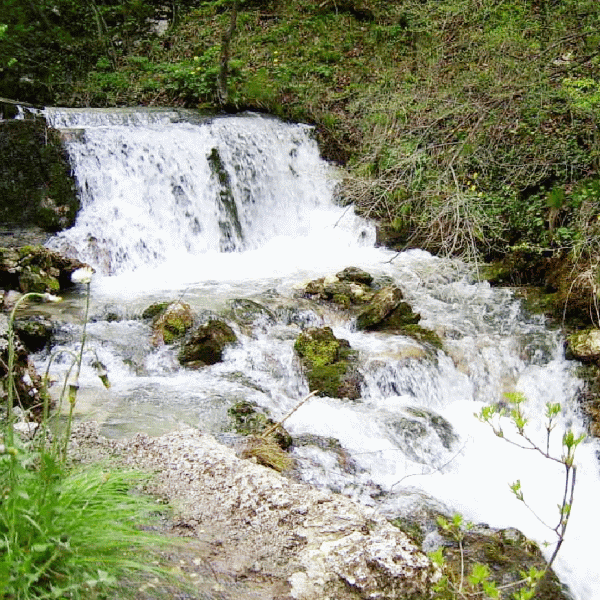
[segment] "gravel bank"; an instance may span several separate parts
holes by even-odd
[[[148,491],[167,499],[174,510],[172,530],[190,538],[190,544],[177,560],[197,583],[198,597],[225,600],[306,600],[405,599],[423,597],[431,580],[437,576],[429,561],[407,536],[372,511],[342,496],[314,489],[308,485],[292,481],[270,469],[237,457],[233,450],[218,443],[212,436],[190,429],[154,438],[141,434],[127,440],[111,440],[101,437],[95,424],[87,422],[74,431],[71,455],[75,460],[91,461],[110,457],[125,465],[155,472],[156,476]]]

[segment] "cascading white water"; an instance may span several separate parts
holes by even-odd
[[[560,440],[566,427],[583,428],[574,403],[579,384],[563,354],[560,336],[546,329],[541,318],[526,316],[512,293],[473,280],[469,267],[415,250],[399,254],[373,247],[373,228],[331,202],[335,172],[320,159],[309,128],[255,115],[208,119],[186,119],[177,111],[132,112],[72,111],[54,109],[46,112],[52,125],[69,131],[67,145],[84,204],[74,228],[53,238],[50,246],[92,264],[98,271],[92,285],[92,322],[89,326],[89,344],[108,367],[113,388],[104,392],[88,364],[83,371],[81,397],[93,399],[84,409],[104,423],[104,431],[111,436],[144,429],[155,434],[186,423],[217,432],[227,424],[226,409],[239,399],[251,400],[282,418],[308,391],[293,350],[294,339],[304,325],[327,325],[359,351],[364,383],[360,402],[317,397],[297,411],[286,424],[292,435],[314,434],[337,439],[355,464],[355,473],[343,472],[330,451],[308,444],[295,449],[305,479],[345,491],[393,516],[424,494],[471,520],[500,527],[515,526],[537,541],[554,541],[551,534],[510,493],[509,484],[520,478],[526,498],[544,520],[556,522],[563,483],[561,468],[538,455],[509,445],[473,416],[485,405],[500,399],[505,391],[520,390],[527,396],[530,433],[541,443],[545,434],[542,416],[546,402],[560,402],[565,408],[555,431],[553,453],[560,455]],[[306,279],[329,275],[351,265],[394,280],[422,319],[421,324],[438,332],[444,340],[444,352],[434,352],[403,336],[357,332],[344,314],[294,299],[294,287]],[[231,309],[232,298],[252,298],[270,309],[275,316],[250,330],[238,328],[240,343],[230,349],[224,362],[195,372],[180,368],[171,347],[152,348],[148,324],[136,318],[153,299],[168,300],[181,297],[198,311]],[[588,440],[577,450],[578,480],[571,522],[555,568],[577,600],[600,600],[600,578],[593,549],[600,534],[594,507],[600,490],[596,442]],[[72,324],[59,331],[56,344],[76,348],[77,326]],[[369,491],[385,490],[384,499],[372,500]]]

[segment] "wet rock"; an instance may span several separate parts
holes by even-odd
[[[151,305],[144,310],[141,316],[142,319],[153,319],[161,315],[167,308],[171,303],[167,301],[163,302],[158,302]]]
[[[336,338],[330,327],[316,328],[312,327],[303,331],[296,340],[294,347],[306,372],[310,391],[319,391],[319,395],[337,398],[347,398],[353,400],[360,398],[360,390],[362,378],[357,368],[358,353],[352,350],[348,341]]]
[[[372,285],[373,279],[374,279],[372,275],[365,271],[356,267],[348,267],[335,275],[340,281],[361,284],[368,286]]]
[[[448,452],[452,450],[454,445],[458,438],[449,422],[440,415],[428,409],[411,407],[405,407],[403,415],[387,423],[395,442],[409,459],[418,463],[440,467],[448,461]]]
[[[468,576],[476,564],[489,566],[489,577],[498,587],[511,586],[512,591],[517,592],[523,583],[523,573],[533,568],[542,572],[546,567],[546,562],[537,544],[529,540],[517,529],[493,529],[485,525],[474,525],[470,531],[463,531],[464,537],[459,545],[453,536],[440,529],[440,533],[443,539],[445,564],[444,569],[451,579],[459,579],[463,570]],[[572,597],[551,570],[534,597],[543,600],[567,600]]]
[[[600,359],[600,329],[588,329],[590,330],[581,331],[567,337],[567,352],[569,357],[586,362],[598,362]]]
[[[48,127],[44,119],[37,118],[29,120],[9,120],[0,122],[0,224],[21,227],[37,226],[46,231],[54,232],[72,226],[79,208],[79,204],[69,162],[57,131]]]
[[[53,328],[52,322],[48,319],[42,316],[34,316],[29,318],[20,318],[15,320],[14,329],[19,338],[25,347],[30,352],[37,352],[43,349],[49,343],[52,336]]]
[[[420,316],[414,313],[408,304],[403,301],[403,295],[401,290],[395,286],[386,286],[377,292],[366,306],[361,311],[358,315],[356,321],[356,327],[360,330],[367,330],[385,327],[384,321],[389,320],[393,318],[401,320],[407,324],[415,324],[420,320]]]
[[[384,331],[390,333],[396,333],[408,336],[422,343],[438,348],[442,348],[442,342],[439,336],[433,331],[419,325],[420,315],[414,312],[409,304],[403,301],[403,295],[400,289],[393,285],[383,287],[375,294],[371,300],[358,314],[356,320],[356,326],[357,330],[378,331]]]
[[[274,313],[266,307],[259,303],[249,299],[234,299],[230,301],[230,308],[232,317],[240,326],[246,330],[248,334],[251,334],[253,329],[257,328],[263,331],[276,324],[276,318]]]
[[[589,434],[600,439],[600,367],[597,362],[584,362],[576,368],[576,375],[585,383],[578,396],[578,403],[585,417],[587,429]]]
[[[223,321],[217,320],[210,320],[209,322],[195,329],[183,345],[178,357],[180,363],[185,366],[192,368],[196,368],[213,364],[222,361],[224,351],[227,346],[237,341],[237,337],[231,327]]]
[[[26,246],[18,248],[0,248],[0,288],[18,290],[24,293],[32,292],[41,293],[56,293],[62,290],[72,287],[71,274],[78,269],[88,266],[86,264],[74,259],[67,258],[42,246]]]
[[[339,273],[338,276],[331,276],[310,281],[304,288],[301,293],[303,297],[315,300],[320,300],[330,302],[339,306],[344,309],[348,309],[356,305],[361,305],[368,301],[373,297],[374,293],[364,281],[357,281],[361,279],[368,280],[370,275],[353,267]],[[341,275],[343,279],[339,277]]]
[[[20,405],[25,409],[36,407],[39,413],[41,405],[40,393],[41,385],[41,380],[28,356],[28,351],[17,335],[13,337],[14,347],[14,366],[13,375],[16,397],[14,403]],[[7,397],[8,375],[8,364],[9,342],[8,330],[9,320],[7,314],[0,314],[0,383],[0,397],[4,406]]]
[[[247,436],[254,436],[261,435],[276,423],[271,419],[260,409],[256,403],[243,400],[236,403],[227,410],[228,414],[232,420],[234,429],[239,434]],[[274,439],[280,448],[286,450],[292,445],[292,439],[289,433],[280,425],[275,431],[273,435]]]
[[[152,339],[153,345],[157,346],[163,344],[171,344],[182,338],[185,334],[194,324],[194,317],[190,305],[183,302],[176,301],[168,304],[164,309],[155,316],[152,327],[153,332]]]

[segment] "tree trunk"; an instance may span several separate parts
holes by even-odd
[[[220,61],[220,69],[217,88],[218,100],[220,106],[225,107],[229,104],[228,81],[229,69],[230,47],[231,40],[235,32],[237,19],[238,5],[239,0],[232,0],[229,27],[223,33],[222,37]]]

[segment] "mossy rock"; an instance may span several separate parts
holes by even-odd
[[[370,287],[370,283],[373,279],[371,275],[354,267],[349,267],[335,276],[331,276],[317,279],[311,281],[306,285],[301,293],[303,297],[332,303],[344,309],[349,309],[356,306],[361,306],[372,299],[374,292]]]
[[[226,322],[214,319],[200,326],[192,332],[188,339],[184,343],[178,355],[179,362],[186,367],[195,368],[214,364],[222,361],[224,351],[227,346],[236,342],[237,337],[232,329]]]
[[[37,226],[48,232],[54,232],[72,226],[80,206],[75,189],[75,185],[68,159],[57,131],[48,127],[44,119],[12,120],[0,122],[0,223],[4,225],[24,227]]]
[[[271,419],[260,409],[256,403],[243,400],[236,403],[227,410],[228,414],[232,420],[234,429],[238,434],[246,436],[260,436],[276,423]],[[273,438],[281,449],[287,450],[292,444],[292,438],[288,432],[280,425],[273,433]]]
[[[51,321],[41,316],[36,316],[28,318],[20,318],[15,320],[14,329],[17,335],[25,347],[30,352],[38,352],[48,345],[52,336],[53,330],[53,326]]]
[[[527,572],[532,568],[542,572],[546,567],[546,562],[537,544],[529,540],[519,531],[515,529],[496,530],[478,524],[470,531],[466,531],[460,545],[449,535],[440,528],[440,534],[446,537],[446,546],[444,552],[445,563],[444,569],[451,578],[459,580],[461,572],[470,574],[475,564],[488,565],[490,573],[490,580],[496,583],[498,587],[510,585],[512,591],[517,591],[523,582],[523,572]],[[538,588],[535,598],[541,600],[568,600],[571,596],[551,570]]]
[[[31,292],[42,293],[48,292],[55,294],[61,290],[67,289],[72,286],[71,275],[74,271],[87,265],[77,260],[68,258],[41,246],[24,246],[17,248],[0,248],[0,286],[4,289],[15,289],[25,293]]]
[[[21,274],[19,278],[19,284],[20,290],[24,293],[34,292],[39,293],[43,293],[47,292],[55,294],[60,291],[60,284],[57,278],[50,275],[38,267],[26,267]]]
[[[368,286],[372,284],[373,280],[373,276],[367,272],[359,268],[355,267],[348,267],[337,273],[336,276],[340,281],[361,284]]]
[[[377,292],[366,306],[361,311],[357,316],[356,321],[356,328],[359,330],[369,330],[381,325],[382,321],[388,317],[401,305],[403,298],[402,290],[395,286],[386,286]],[[400,312],[407,312],[403,306]]]
[[[158,302],[151,305],[142,312],[141,319],[153,319],[165,312],[167,308],[172,302],[164,301],[166,302]]]
[[[183,302],[176,301],[171,303],[160,313],[155,318],[153,324],[153,341],[154,345],[165,344],[171,344],[182,338],[185,334],[194,324],[194,317],[190,305]]]
[[[321,328],[308,328],[301,333],[296,340],[294,347],[304,367],[310,391],[319,391],[319,395],[337,398],[347,398],[353,400],[360,398],[360,390],[362,378],[358,371],[357,366],[358,352],[352,350],[348,341],[336,338],[330,326]]]
[[[567,339],[567,348],[566,353],[568,358],[579,360],[583,362],[593,362],[598,363],[600,360],[600,329],[589,329],[569,335]]]
[[[595,362],[586,362],[579,365],[576,369],[576,376],[584,382],[584,386],[578,396],[578,403],[585,417],[588,433],[592,436],[600,438],[600,366]]]
[[[393,285],[387,285],[382,288],[374,295],[372,299],[358,314],[356,320],[356,326],[357,330],[379,331],[404,335],[412,338],[423,344],[429,345],[439,349],[443,347],[441,338],[433,331],[419,325],[421,316],[413,311],[411,306],[403,300],[403,295],[400,289]]]

